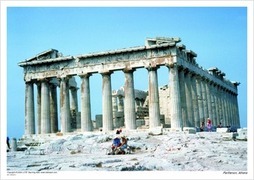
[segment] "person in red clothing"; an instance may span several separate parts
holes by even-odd
[[[208,118],[207,122],[207,126],[208,132],[211,132],[212,130],[212,122],[210,118]]]

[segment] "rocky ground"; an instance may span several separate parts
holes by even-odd
[[[223,133],[209,132],[202,132],[194,134],[187,134],[183,132],[164,132],[160,136],[147,131],[136,131],[130,132],[124,131],[123,134],[127,136],[129,140],[128,143],[132,150],[131,154],[119,155],[107,155],[107,151],[110,146],[115,135],[114,132],[103,134],[102,132],[82,134],[77,134],[65,136],[59,136],[44,138],[44,140],[37,139],[41,145],[31,149],[30,154],[26,151],[7,152],[7,172],[48,172],[71,171],[242,171],[247,172],[247,141],[239,141],[226,138]]]

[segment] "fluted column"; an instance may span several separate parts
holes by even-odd
[[[74,115],[73,119],[75,122],[72,128],[76,129],[81,127],[81,123],[78,117],[78,105],[77,92],[78,88],[76,87],[70,87],[71,97],[71,111],[74,111],[73,117]]]
[[[233,118],[234,116],[233,120],[233,124],[232,125],[236,126],[240,126],[239,113],[238,105],[237,98],[237,94],[234,93],[233,96],[233,114],[234,112]]]
[[[124,108],[125,122],[126,129],[136,129],[136,121],[135,106],[135,102],[134,85],[133,74],[133,70],[126,70],[124,71],[125,77],[125,83],[124,87],[125,99],[124,105],[125,104]]]
[[[191,83],[192,97],[193,109],[194,121],[194,125],[195,127],[199,127],[200,125],[200,118],[199,113],[198,100],[197,96],[196,81],[196,76],[194,73],[191,78]]]
[[[39,81],[36,82],[37,88],[37,134],[41,134],[41,82]]]
[[[211,92],[209,80],[208,79],[205,83],[205,87],[207,96],[207,105],[208,113],[208,117],[213,120],[214,118],[214,116],[212,112],[212,101]]]
[[[218,94],[218,99],[219,113],[219,119],[217,119],[217,121],[213,124],[217,125],[215,124],[219,124],[219,122],[223,121],[223,115],[222,100],[222,93],[221,86],[218,86],[218,90],[217,88]]]
[[[50,112],[51,128],[51,132],[54,133],[58,131],[58,113],[57,106],[58,108],[57,97],[57,85],[53,84],[50,84],[49,89],[50,87]]]
[[[199,76],[198,75],[196,80],[197,96],[198,101],[199,113],[199,119],[200,117],[198,128],[201,124],[201,122],[205,121],[204,112],[203,98],[202,94],[201,81],[201,77]]]
[[[222,90],[221,99],[222,97],[222,110],[223,114],[222,112],[223,117],[223,121],[220,121],[220,122],[225,124],[226,120],[226,101],[225,103],[226,91],[224,87]]]
[[[232,117],[233,119],[232,106],[232,92],[230,92],[229,97],[229,101],[228,106],[229,104],[229,119],[227,125],[227,126],[231,125]]]
[[[214,87],[214,94],[215,108],[215,115],[216,115],[213,121],[216,122],[219,120],[220,116],[219,117],[219,112],[218,103],[219,103],[217,91],[217,86],[215,83],[213,89]]]
[[[102,102],[103,120],[103,131],[106,132],[112,130],[113,130],[113,119],[112,102],[112,95],[111,78],[111,73],[102,73]]]
[[[171,65],[169,71],[170,74],[169,79],[170,89],[171,107],[171,128],[176,129],[182,129],[182,122],[181,105],[180,92],[179,81],[179,77],[178,68],[176,64],[172,64],[174,65]]]
[[[226,100],[225,102],[226,110],[226,117],[225,124],[221,124],[224,126],[227,124],[229,124],[230,115],[229,102],[229,95],[230,91],[226,91],[226,98],[225,96]]]
[[[34,91],[33,82],[26,82],[25,100],[25,134],[27,135],[31,134],[35,134],[35,120],[34,103]]]
[[[179,71],[179,84],[180,92],[181,104],[182,116],[182,120],[181,127],[186,127],[186,120],[188,116],[187,117],[187,112],[186,99],[185,86],[186,80],[184,76],[184,70],[182,69],[180,70]]]
[[[212,82],[211,81],[209,85],[210,89],[209,91],[210,93],[211,105],[211,109],[212,117],[211,115],[212,120],[213,120],[217,119],[216,108],[215,103],[216,105],[216,101],[214,91],[214,83]]]
[[[160,115],[159,100],[158,83],[157,72],[157,68],[148,67],[149,81],[149,127],[152,128],[160,126]]]
[[[41,133],[44,134],[49,133],[51,132],[50,121],[50,106],[49,89],[49,84],[47,80],[42,80],[41,85]]]
[[[70,113],[70,109],[69,92],[69,86],[68,79],[67,77],[63,77],[62,79],[61,77],[60,88],[60,110],[61,116],[60,114],[61,122],[61,132],[66,133],[71,131]]]
[[[92,131],[93,129],[93,127],[91,117],[91,111],[90,94],[90,86],[89,79],[90,75],[88,74],[86,75],[79,76],[81,77],[81,131]]]
[[[188,71],[186,71],[186,81],[185,88],[186,98],[187,114],[186,127],[189,127],[194,126],[193,121],[193,110],[192,97],[191,86],[190,79],[191,73]]]
[[[237,94],[235,94],[235,100],[236,114],[236,125],[239,127],[241,127],[240,121],[239,110],[238,102],[237,98]]]
[[[204,109],[203,107],[204,113],[204,115],[205,119],[204,117],[205,121],[209,116],[208,111],[208,104],[207,100],[208,98],[208,94],[206,92],[206,88],[205,83],[206,83],[204,78],[202,78],[201,82],[201,86],[203,101],[203,105]]]
[[[219,88],[220,88],[218,84],[216,87],[216,91],[217,103],[216,102],[217,110],[217,115],[218,113],[217,120],[216,118],[213,122],[213,124],[218,124],[218,122],[220,122],[222,118],[221,113],[221,102]]]

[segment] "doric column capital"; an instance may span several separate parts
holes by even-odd
[[[81,79],[84,78],[88,78],[93,75],[91,74],[93,73],[87,73],[85,74],[78,74],[78,75]]]
[[[112,71],[104,71],[102,72],[99,73],[103,76],[104,75],[110,75],[114,72]]]
[[[64,81],[69,81],[67,80],[71,79],[72,76],[61,76],[56,78],[59,82]]]
[[[41,79],[37,79],[37,80],[33,82],[37,83],[35,84],[45,82],[49,82],[51,80],[48,78],[39,78]]]
[[[189,69],[185,69],[184,71],[186,75],[187,76],[192,77],[196,75],[197,74],[193,71]]]
[[[26,83],[24,84],[32,84],[36,82],[35,80],[29,80],[24,82]]]
[[[172,68],[176,68],[174,67],[180,68],[183,66],[178,65],[177,62],[171,62],[173,63],[169,63],[164,66],[168,67],[169,69]]]
[[[158,67],[156,66],[152,66],[150,63],[149,65],[145,67],[148,71],[153,71],[158,69]]]
[[[135,71],[137,69],[133,68],[131,68],[127,67],[123,69],[123,72],[126,73],[131,73]]]
[[[41,81],[37,80],[36,81],[35,83],[38,87],[41,86]]]

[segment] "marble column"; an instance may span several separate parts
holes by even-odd
[[[111,78],[111,74],[110,72],[108,73],[102,73],[102,102],[103,120],[103,131],[105,132],[113,130],[113,119],[112,102],[112,95]]]
[[[218,118],[213,120],[213,124],[217,123],[218,122],[219,122],[221,117],[220,116],[220,105],[219,107],[220,101],[218,91],[218,86],[216,83],[215,88],[215,103],[216,101],[215,105],[217,117]]]
[[[217,119],[216,108],[215,103],[216,105],[216,102],[214,92],[214,83],[212,82],[211,81],[209,85],[210,89],[210,94],[211,102],[211,106],[212,120],[213,120]]]
[[[237,94],[234,94],[233,100],[234,108],[234,126],[239,126],[240,128],[240,124],[239,111],[237,98]]]
[[[37,134],[41,134],[41,82],[39,81],[36,82],[37,88]]]
[[[82,132],[91,131],[93,130],[92,120],[91,119],[91,110],[90,93],[90,85],[89,80],[90,74],[86,74],[86,75],[79,76],[81,77],[81,130]]]
[[[225,100],[226,106],[226,119],[224,124],[221,125],[225,126],[227,124],[229,124],[230,115],[229,102],[229,95],[230,91],[228,91],[230,90],[226,91],[226,102]]]
[[[227,126],[231,125],[232,119],[233,119],[232,106],[232,95],[233,97],[232,93],[234,92],[230,92],[229,97],[229,120]]]
[[[222,101],[222,93],[221,86],[218,86],[218,90],[217,88],[218,94],[218,101],[219,113],[219,117],[215,123],[214,121],[214,125],[220,124],[218,123],[222,121],[223,121],[223,116]]]
[[[171,108],[171,128],[174,129],[182,129],[182,122],[181,105],[180,92],[179,81],[179,77],[178,68],[176,64],[174,64],[170,66],[169,73],[170,74],[169,77],[170,90]]]
[[[200,127],[201,122],[204,121],[204,103],[203,105],[204,98],[202,92],[202,85],[201,87],[202,76],[201,78],[198,74],[197,77],[196,81],[197,95],[198,104],[199,112],[199,123],[197,127]]]
[[[194,121],[193,114],[193,110],[192,97],[191,86],[190,79],[191,73],[190,71],[186,71],[186,79],[185,77],[186,81],[185,88],[186,98],[187,114],[186,127],[190,127],[194,126],[193,121]]]
[[[180,95],[181,101],[182,117],[182,122],[181,127],[183,127],[181,128],[186,127],[186,120],[188,116],[187,115],[186,97],[185,86],[186,80],[184,76],[184,70],[182,69],[180,70],[179,71],[179,79]]]
[[[192,124],[196,127],[199,127],[200,125],[200,118],[199,113],[198,100],[197,96],[196,81],[196,76],[193,72],[193,75],[191,77],[191,84],[192,96],[193,110],[194,120],[194,124]]]
[[[240,120],[239,109],[237,97],[237,93],[235,96],[236,113],[236,122],[238,127],[241,127]]]
[[[44,134],[49,133],[51,132],[50,121],[50,106],[49,89],[49,85],[48,80],[44,79],[46,80],[42,80],[41,85],[41,133]]]
[[[208,100],[208,95],[206,91],[206,85],[205,85],[206,83],[204,78],[202,78],[201,82],[201,86],[203,101],[203,105],[204,109],[203,107],[204,112],[204,116],[205,118],[203,119],[207,120],[207,118],[210,118],[208,112],[208,102],[207,98]]]
[[[212,100],[211,93],[210,84],[209,80],[206,80],[205,86],[207,97],[207,107],[208,111],[207,109],[208,117],[213,120],[214,118],[212,111]]]
[[[57,85],[53,84],[50,84],[49,89],[50,87],[50,112],[51,128],[51,133],[56,133],[58,130],[58,111],[57,107],[58,109],[57,100]]]
[[[203,98],[201,84],[201,77],[199,76],[198,75],[196,81],[197,97],[198,101],[199,113],[199,118],[200,118],[199,120],[200,124],[198,126],[199,128],[201,124],[201,122],[205,121],[204,112]]]
[[[26,82],[25,100],[25,134],[27,135],[31,134],[35,134],[35,118],[34,101],[34,91],[33,82],[29,81],[31,82]]]
[[[150,67],[146,69],[148,69],[149,79],[149,127],[152,128],[157,127],[161,125],[160,120],[160,115],[159,100],[158,83],[157,72],[157,68],[155,67]]]
[[[74,111],[73,116],[75,116],[71,118],[76,122],[73,122],[73,124],[74,124],[72,128],[74,129],[81,128],[81,122],[79,121],[78,114],[78,103],[77,92],[78,88],[76,87],[70,87],[71,97],[71,111]]]
[[[220,122],[225,123],[226,121],[226,104],[225,99],[226,89],[224,88],[223,87],[221,96],[222,100],[222,110],[223,120]]]
[[[61,132],[66,133],[71,131],[70,110],[69,90],[69,88],[68,77],[62,77],[60,81],[60,112],[61,128]]]
[[[124,104],[125,104],[124,108],[125,122],[125,126],[127,130],[132,129],[136,129],[136,119],[135,106],[135,102],[134,85],[133,74],[133,70],[126,70],[124,71],[125,77],[125,82],[124,89],[125,99]]]

